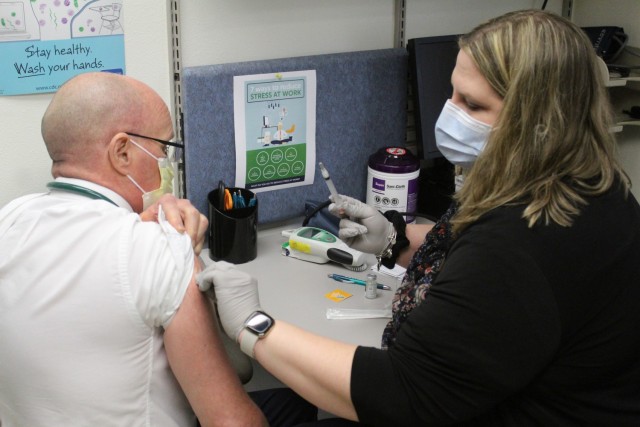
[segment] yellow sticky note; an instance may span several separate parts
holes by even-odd
[[[340,302],[352,296],[352,294],[350,294],[344,291],[339,289],[336,289],[326,294],[325,293],[325,297],[336,302]]]

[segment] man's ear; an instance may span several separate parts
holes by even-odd
[[[129,144],[129,137],[127,133],[120,132],[113,136],[108,145],[108,157],[112,167],[122,175],[127,175],[131,167],[132,159],[133,161],[131,150],[132,144]]]

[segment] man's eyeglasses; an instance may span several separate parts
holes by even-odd
[[[147,139],[155,141],[167,146],[171,146],[179,148],[184,148],[184,144],[179,141],[168,141],[156,138],[129,132],[126,132],[128,135]],[[166,153],[166,147],[165,148],[165,155]]]

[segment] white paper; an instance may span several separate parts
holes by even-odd
[[[405,268],[401,266],[396,264],[393,269],[386,268],[381,264],[379,272],[376,264],[371,268],[374,272],[384,274],[389,276],[394,277],[399,280],[402,280],[406,272]]]
[[[315,70],[239,76],[234,76],[234,117],[236,153],[236,170],[235,185],[255,192],[259,192],[312,184],[314,179],[316,151],[315,135],[316,113],[316,75]]]
[[[343,309],[327,308],[326,313],[326,318],[330,320],[338,320],[361,319],[384,318],[392,318],[392,312],[390,308],[382,309]]]

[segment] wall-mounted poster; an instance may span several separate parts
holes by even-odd
[[[9,0],[0,2],[0,86],[0,95],[14,95],[38,93],[55,92],[60,85],[73,76],[86,72],[103,71],[125,74],[123,13],[122,0]]]
[[[301,71],[254,75],[234,76],[234,108],[236,155],[236,186],[246,188],[256,192],[266,191],[302,185],[312,184],[315,172],[316,70]]]

